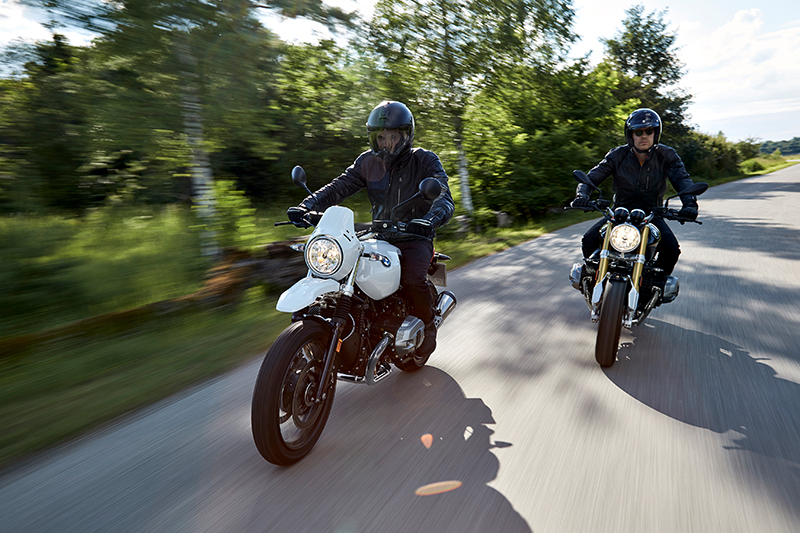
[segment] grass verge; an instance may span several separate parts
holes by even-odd
[[[255,289],[234,309],[205,311],[163,319],[146,325],[123,336],[95,336],[64,338],[52,341],[23,357],[0,359],[0,467],[8,465],[14,460],[77,436],[129,411],[151,404],[185,388],[231,369],[268,347],[286,323],[286,317],[275,311],[275,298],[266,299],[256,294]]]

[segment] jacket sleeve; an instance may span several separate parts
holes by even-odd
[[[454,213],[454,202],[448,184],[448,177],[437,155],[430,151],[430,157],[428,162],[425,166],[426,173],[425,177],[432,177],[438,180],[442,185],[442,191],[438,197],[434,200],[428,212],[423,218],[430,221],[434,228],[440,227],[446,224],[452,217]]]
[[[595,167],[590,170],[587,174],[591,182],[594,186],[599,188],[600,184],[614,172],[614,157],[620,149],[626,147],[618,147],[609,151],[606,155],[603,160],[598,163]],[[579,183],[576,189],[576,196],[590,196],[592,189],[587,185],[583,183]]]
[[[363,154],[339,176],[303,200],[300,205],[310,210],[323,211],[333,205],[337,205],[346,198],[366,187],[366,183],[363,176],[361,163]]]
[[[676,191],[679,192],[694,184],[690,176],[677,152],[673,149],[670,149],[666,163],[666,172],[671,183]],[[697,200],[695,195],[682,195],[681,200],[684,207],[698,207]]]

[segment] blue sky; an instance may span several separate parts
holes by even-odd
[[[767,3],[748,0],[676,0],[667,2],[614,0],[573,0],[577,15],[574,30],[582,39],[573,48],[573,56],[588,54],[595,63],[602,58],[603,49],[599,39],[612,37],[620,28],[626,9],[640,2],[647,12],[666,10],[665,19],[677,36],[678,54],[687,71],[680,85],[695,97],[689,109],[691,120],[701,131],[712,134],[722,131],[728,139],[736,141],[751,137],[767,140],[786,140],[800,135],[800,5],[797,0],[773,0]],[[47,39],[50,35],[14,0],[0,0],[0,46],[14,38]],[[263,22],[286,40],[314,41],[326,33],[312,23],[272,18]],[[375,0],[327,0],[328,4],[371,16]],[[85,42],[88,36],[66,32],[72,43]]]

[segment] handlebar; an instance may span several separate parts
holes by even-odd
[[[702,225],[702,222],[697,220],[678,216],[679,211],[680,210],[662,207],[657,207],[653,209],[653,213],[663,218],[676,221],[683,225],[685,222],[690,222]],[[604,208],[597,203],[602,201],[604,206],[607,201],[599,200],[591,200],[586,207],[576,207],[568,206],[563,208],[566,210],[574,210],[579,209],[585,212],[597,211],[606,214],[606,216],[613,216],[613,214],[610,210],[610,205]],[[605,211],[609,208],[609,212]]]
[[[291,224],[295,225],[298,228],[305,229],[312,226],[317,226],[319,222],[322,217],[323,213],[312,211],[310,211],[302,216],[303,223],[296,223],[292,221],[287,221],[275,222],[274,226],[290,225]]]
[[[676,221],[683,225],[684,223],[689,222],[696,223],[702,225],[702,222],[695,219],[691,219],[683,217],[678,216],[680,210],[669,208],[662,207],[658,207],[653,210],[655,213],[663,218]]]
[[[369,233],[392,234],[405,233],[407,228],[406,222],[386,220],[374,220],[369,228],[358,232],[359,236]],[[317,226],[323,214],[319,212],[308,212],[303,217],[303,223],[299,224],[289,221],[274,222],[274,226],[290,225],[293,224],[297,227],[305,229],[311,226]]]

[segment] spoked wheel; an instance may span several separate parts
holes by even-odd
[[[627,283],[622,281],[608,280],[602,302],[599,320],[595,354],[597,362],[603,367],[610,367],[615,361],[618,348],[625,302]]]
[[[277,465],[291,465],[307,455],[320,437],[331,410],[335,388],[335,376],[328,379],[326,398],[316,404],[314,400],[318,390],[322,385],[323,358],[330,341],[331,330],[320,323],[309,321],[297,321],[280,334],[266,355],[258,375],[253,396],[251,414],[252,432],[257,449],[266,460]]]

